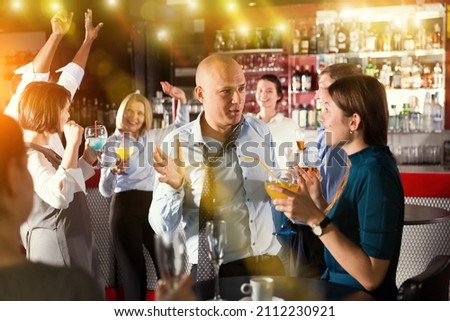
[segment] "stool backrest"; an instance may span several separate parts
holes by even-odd
[[[450,262],[450,255],[439,255],[434,257],[423,272],[404,281],[400,287],[397,296],[397,300],[419,300],[423,301],[432,300],[449,301]]]

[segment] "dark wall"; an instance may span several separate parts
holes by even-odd
[[[88,7],[93,10],[94,24],[104,21],[104,26],[92,48],[86,69],[86,73],[79,91],[76,95],[75,99],[84,97],[97,98],[101,101],[119,103],[132,89],[134,77],[130,69],[131,53],[130,47],[131,23],[128,13],[128,1],[120,1],[119,7],[113,8],[106,6],[105,1],[72,0],[66,1],[66,9],[74,13],[73,23],[70,30],[61,43],[52,65],[52,70],[56,69],[71,61],[82,42],[84,38],[84,13]],[[20,12],[14,12],[8,5],[9,1],[1,1],[0,8],[3,14],[0,20],[0,32],[6,33],[11,32],[46,31],[47,38],[51,32],[50,18],[52,14],[44,6],[48,1],[33,0],[35,1],[26,1],[26,7]]]

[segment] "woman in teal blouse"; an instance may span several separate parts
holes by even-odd
[[[396,162],[387,145],[388,111],[385,89],[376,78],[363,75],[357,75],[339,79],[328,88],[328,93],[324,93],[324,109],[320,119],[324,123],[327,139],[326,144],[330,146],[339,146],[345,150],[348,156],[348,172],[335,198],[328,205],[322,195],[319,178],[298,168],[301,177],[299,181],[299,190],[296,194],[286,190],[282,191],[292,197],[285,200],[278,199],[274,201],[277,210],[282,211],[290,218],[308,224],[325,246],[325,259],[327,268],[322,278],[332,282],[366,290],[379,300],[394,300],[397,290],[395,282],[403,228],[404,208],[404,197],[402,184]]]

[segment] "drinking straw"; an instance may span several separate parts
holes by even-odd
[[[241,159],[246,160],[257,160],[260,165],[274,178],[276,182],[279,181],[278,177],[274,174],[272,170],[263,162],[258,158],[251,157],[247,156],[241,156]]]
[[[98,121],[96,119],[94,122],[94,137],[97,137],[98,135],[97,129],[98,125]]]
[[[125,149],[125,132],[123,132],[122,135],[122,144]]]

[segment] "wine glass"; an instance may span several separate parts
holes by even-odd
[[[135,147],[126,137],[130,135],[129,133],[123,133],[123,137],[122,141],[119,146],[115,147],[114,149],[116,154],[118,158],[117,162],[119,167],[123,169],[128,166],[127,164],[131,156],[134,152],[135,151]],[[126,175],[128,174],[123,171],[118,172],[119,175]]]
[[[155,235],[156,266],[162,279],[166,281],[170,288],[174,289],[177,285],[180,277],[185,271],[187,266],[187,254],[184,235],[181,229],[169,232],[164,232],[158,235]]]
[[[270,168],[266,175],[265,185],[265,189],[268,195],[273,199],[286,199],[289,197],[287,195],[281,192],[275,191],[268,187],[272,185],[284,188],[294,192],[298,191],[297,178],[298,180],[298,175],[295,169],[289,168],[285,169],[275,168]],[[275,233],[275,235],[292,235],[297,233],[289,227],[289,222],[286,216],[282,214],[281,221],[281,226],[278,232]]]
[[[223,262],[225,248],[227,241],[226,222],[222,220],[218,220],[214,221],[206,221],[206,232],[208,247],[208,252],[210,260],[214,267],[215,277],[215,292],[214,296],[213,301],[220,301],[224,300],[220,297],[219,278],[219,274],[220,266]]]
[[[102,165],[102,160],[101,156],[104,150],[105,145],[108,137],[107,128],[103,125],[97,124],[93,126],[88,126],[85,128],[84,135],[85,139],[89,141],[89,145],[95,152],[97,156],[97,163],[96,168],[100,168]]]

